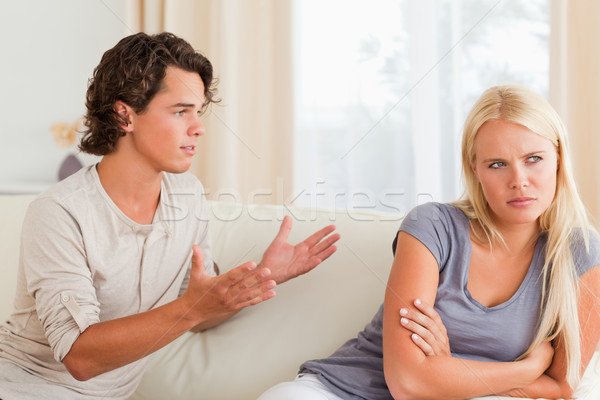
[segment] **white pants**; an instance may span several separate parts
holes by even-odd
[[[294,381],[280,383],[264,392],[257,400],[344,400],[333,393],[324,385],[320,382],[316,375],[312,374],[302,374],[297,376]]]

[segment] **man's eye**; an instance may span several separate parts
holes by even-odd
[[[175,115],[180,116],[184,114],[185,112],[185,110],[178,110],[180,111],[176,111],[175,114]]]

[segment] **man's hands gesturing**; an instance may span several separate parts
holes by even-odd
[[[275,281],[270,278],[271,272],[268,268],[258,268],[254,262],[247,262],[221,275],[214,277],[206,273],[204,269],[202,252],[199,246],[193,245],[192,264],[188,288],[182,297],[187,307],[187,316],[202,325],[204,329],[214,325],[228,318],[241,309],[272,298],[276,294],[272,290],[276,285]]]
[[[328,226],[316,232],[300,243],[294,246],[287,242],[288,237],[292,226],[292,219],[287,215],[282,222],[280,229],[275,238],[264,253],[260,266],[267,267],[271,272],[271,278],[280,284],[290,279],[310,271],[323,261],[332,255],[336,250],[334,243],[339,240],[340,235],[336,234],[329,236],[336,228],[332,225]]]
[[[334,253],[337,249],[333,244],[340,238],[339,234],[329,235],[336,229],[331,224],[310,236],[302,242],[294,246],[287,242],[292,223],[291,218],[286,215],[278,233],[263,255],[263,259],[258,267],[254,262],[247,262],[221,275],[214,277],[207,274],[204,269],[202,252],[198,246],[193,247],[192,264],[188,288],[181,298],[185,307],[185,318],[190,319],[196,324],[194,331],[202,330],[221,323],[243,308],[257,304],[275,296],[274,288],[278,284],[311,270]]]

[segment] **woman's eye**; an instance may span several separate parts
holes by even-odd
[[[490,163],[489,168],[493,168],[493,169],[502,167],[503,165],[504,167],[504,163],[502,162],[495,162],[491,164]]]
[[[539,156],[532,156],[527,159],[529,160],[527,161],[536,163],[538,162],[542,160],[543,159]]]

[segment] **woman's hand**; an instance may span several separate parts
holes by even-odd
[[[534,372],[538,376],[542,375],[550,366],[553,360],[554,354],[554,348],[550,342],[546,342],[541,344],[529,353],[523,360],[529,362]]]
[[[426,356],[451,356],[450,347],[446,329],[439,315],[432,306],[425,304],[418,299],[413,303],[418,310],[411,310],[403,307],[400,311],[402,326],[412,332],[411,338],[416,345],[421,349]]]
[[[554,379],[544,374],[552,363],[555,350],[550,342],[545,342],[537,347],[523,359],[516,362],[528,363],[529,367],[527,368],[529,376],[533,383],[528,386],[511,390],[496,394],[505,397],[528,398],[534,397],[538,399],[540,390],[547,392],[544,396],[550,398],[558,398],[560,393],[560,398],[572,398],[571,393],[567,395],[561,392],[561,388]],[[568,387],[567,392],[571,389]]]

